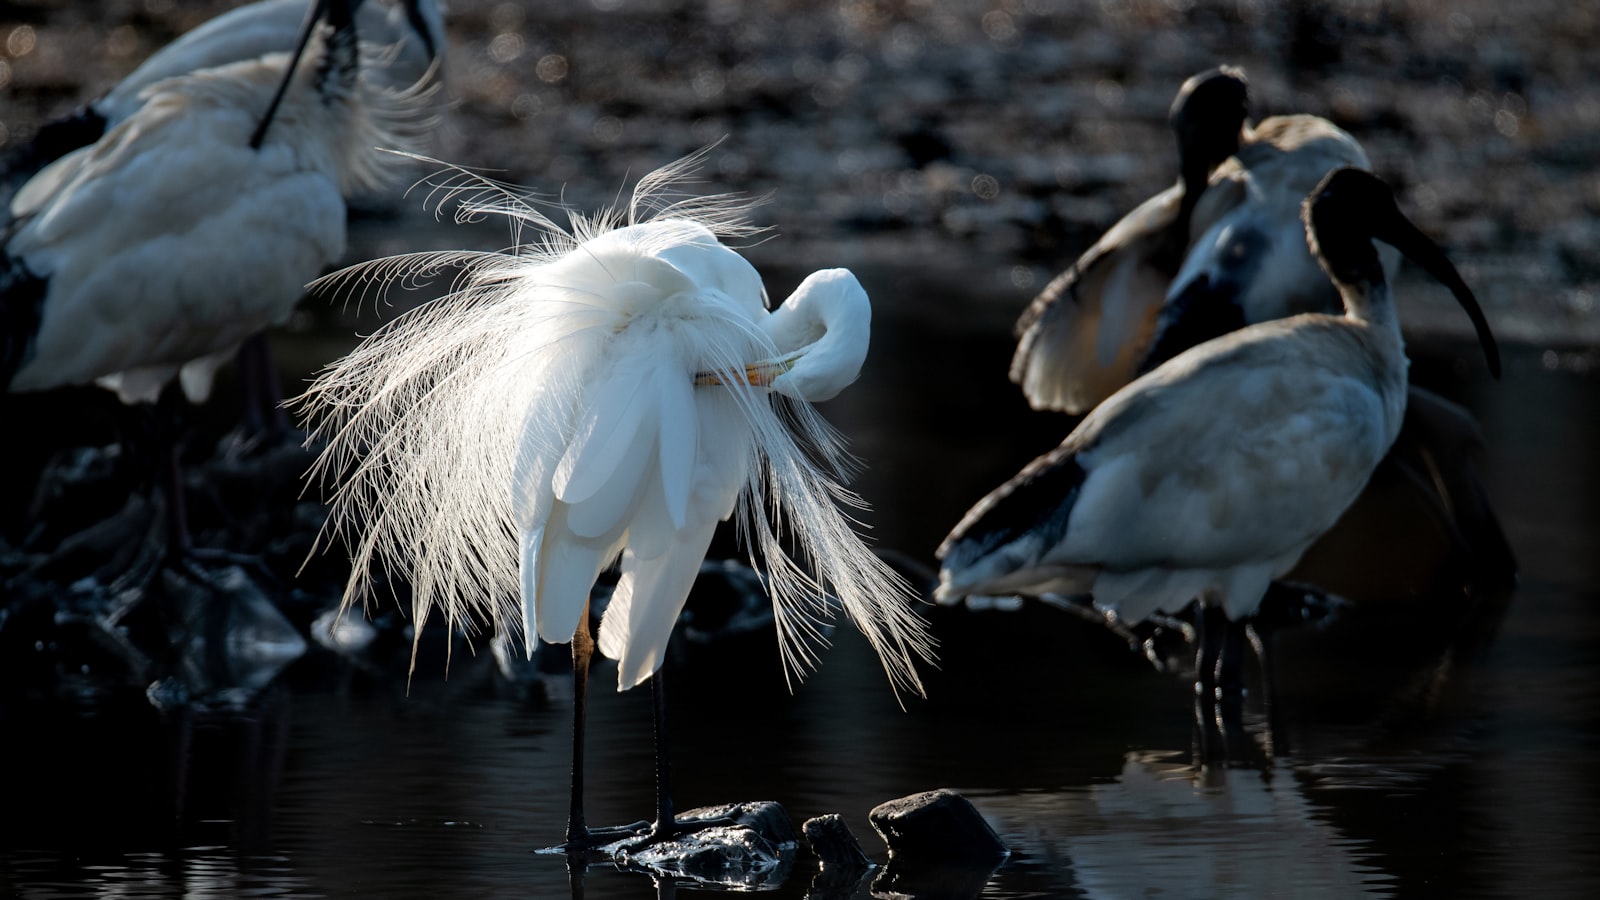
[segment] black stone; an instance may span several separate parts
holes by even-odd
[[[945,866],[969,863],[991,864],[1009,853],[999,837],[966,798],[947,788],[907,796],[884,803],[870,811],[869,820],[889,847],[891,859],[910,857],[935,861]]]

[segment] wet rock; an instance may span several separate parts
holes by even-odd
[[[994,831],[966,798],[949,789],[939,789],[888,801],[871,810],[869,820],[889,847],[891,860],[908,858],[938,863],[943,866],[959,866],[965,864],[991,864],[1005,857],[1009,852]]]
[[[837,814],[825,814],[808,820],[802,824],[802,831],[820,865],[807,891],[807,900],[846,900],[857,895],[857,889],[874,865],[861,848],[841,816]]]
[[[799,839],[783,806],[773,801],[754,801],[698,808],[679,815],[679,824],[692,829],[672,840],[653,843],[627,839],[601,849],[623,865],[706,884],[743,889],[764,889],[779,886],[791,871]]]
[[[842,817],[837,814],[825,814],[805,821],[802,825],[802,831],[808,843],[824,869],[835,868],[859,873],[870,868],[873,864],[863,851]]]
[[[889,863],[871,885],[874,896],[916,897],[920,900],[959,900],[978,897],[990,878],[1011,852],[967,799],[952,790],[938,789],[889,801],[873,809],[868,818],[890,849]]]

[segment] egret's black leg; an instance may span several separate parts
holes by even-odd
[[[585,740],[588,673],[594,646],[589,627],[589,605],[586,599],[572,643],[574,701],[571,777],[571,792],[566,839],[567,849],[586,849],[591,841],[584,814],[582,801],[583,789],[583,757]]]
[[[678,832],[670,784],[669,746],[667,737],[665,688],[663,682],[663,671],[659,668],[651,677],[656,750],[657,798],[657,817],[651,833],[652,838],[662,840],[673,838]]]

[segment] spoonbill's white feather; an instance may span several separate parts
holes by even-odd
[[[260,148],[249,143],[291,58],[284,52],[166,79],[150,87],[139,110],[97,142],[58,159],[22,188],[13,200],[14,223],[3,247],[13,269],[44,285],[37,330],[25,340],[9,390],[26,391],[97,381],[130,401],[149,400],[182,369],[185,393],[196,402],[208,395],[212,372],[246,337],[287,318],[309,282],[344,253],[346,193],[377,186],[392,176],[393,167],[375,147],[409,147],[422,139],[428,122],[417,114],[429,91],[422,85],[400,93],[368,82],[355,68],[353,43],[346,51],[320,37],[310,55],[346,54],[343,63],[299,66]]]
[[[12,184],[35,177],[45,166],[76,149],[93,143],[137,112],[156,91],[154,86],[168,79],[293,50],[312,0],[260,0],[234,8],[206,21],[159,49],[111,88],[66,116],[43,124],[33,141],[7,152],[3,178]],[[436,0],[359,0],[355,12],[356,28],[365,49],[363,68],[370,81],[398,92],[432,80],[442,68],[446,42],[442,12]]]
[[[483,181],[460,216],[509,213],[521,235],[513,252],[464,256],[465,272],[446,296],[395,319],[321,374],[301,401],[325,447],[317,472],[337,482],[330,523],[355,549],[349,598],[365,597],[368,572],[381,566],[410,578],[419,628],[435,607],[461,628],[521,623],[530,653],[535,633],[557,644],[573,640],[595,578],[620,556],[621,579],[603,617],[598,646],[619,661],[619,689],[631,688],[654,673],[717,524],[743,507],[744,534],[769,571],[782,651],[792,672],[812,664],[817,620],[832,615],[823,593],[832,594],[877,650],[896,686],[920,690],[912,659],[929,653],[930,642],[904,582],[863,544],[836,502],[860,503],[839,485],[837,437],[808,403],[831,396],[853,380],[865,355],[869,322],[865,291],[844,269],[815,273],[777,310],[768,312],[759,273],[718,237],[753,233],[741,222],[747,205],[730,198],[674,198],[672,191],[697,160],[693,158],[641,180],[628,209],[572,216],[564,228],[499,185]],[[348,286],[405,278],[411,264],[431,271],[446,258],[425,255],[381,261],[333,276]],[[799,563],[785,555],[783,537],[792,538],[803,558]]]

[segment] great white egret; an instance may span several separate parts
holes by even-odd
[[[1477,301],[1440,249],[1402,215],[1387,184],[1360,168],[1342,168],[1326,176],[1304,203],[1304,226],[1313,252],[1343,299],[1344,315],[1312,313],[1250,325],[1185,351],[1127,385],[1095,408],[1061,444],[975,504],[937,549],[942,564],[935,598],[947,603],[969,594],[1092,594],[1096,607],[1132,624],[1160,611],[1177,612],[1196,599],[1236,621],[1254,615],[1272,580],[1282,577],[1355,500],[1398,435],[1407,403],[1407,361],[1391,291],[1374,239],[1403,252],[1451,289],[1476,326],[1492,372],[1499,374],[1498,350]],[[1197,681],[1210,686],[1218,666],[1217,649],[1202,640],[1197,657]]]
[[[215,371],[246,338],[287,318],[309,283],[343,255],[345,244],[345,197],[354,187],[380,184],[392,174],[392,159],[374,148],[415,146],[425,134],[425,86],[396,92],[364,79],[358,60],[361,53],[348,0],[319,0],[304,20],[305,41],[295,49],[168,78],[149,86],[138,109],[96,142],[57,159],[24,184],[13,199],[0,260],[0,308],[4,308],[0,382],[10,392],[41,391],[68,385],[97,384],[115,391],[125,404],[150,405],[175,381],[192,403],[207,399]],[[166,472],[173,548],[182,552],[189,544],[176,472]]]
[[[332,276],[336,284],[391,283],[450,264],[465,267],[450,294],[398,317],[321,373],[297,404],[307,413],[313,441],[327,441],[315,471],[336,484],[328,528],[350,544],[354,565],[346,604],[367,596],[373,569],[407,578],[418,630],[437,608],[453,628],[519,630],[530,654],[536,637],[572,645],[575,695],[571,808],[565,847],[578,850],[603,841],[585,822],[582,803],[584,712],[590,655],[589,596],[598,575],[620,558],[620,579],[599,624],[598,649],[618,662],[619,691],[652,680],[657,715],[658,807],[652,837],[666,838],[678,831],[667,783],[659,667],[675,623],[718,523],[741,511],[742,533],[768,572],[781,652],[791,673],[810,666],[830,593],[877,650],[895,688],[921,692],[914,660],[931,654],[931,641],[905,582],[863,544],[835,503],[861,504],[837,484],[848,466],[838,438],[809,404],[831,397],[855,380],[867,349],[870,311],[866,293],[847,269],[816,271],[771,312],[758,271],[720,239],[750,234],[743,205],[729,197],[673,199],[674,184],[698,165],[698,155],[642,178],[628,207],[572,217],[565,229],[503,186],[487,185],[461,214],[504,213],[520,230],[531,229],[509,253],[445,252],[378,261]],[[785,541],[799,548],[808,565],[786,556]]]
[[[1010,367],[1010,379],[1021,387],[1033,408],[1083,413],[1136,376],[1150,345],[1168,287],[1182,264],[1191,240],[1191,218],[1213,172],[1237,150],[1247,115],[1248,89],[1241,72],[1229,66],[1191,76],[1180,88],[1169,111],[1169,122],[1177,139],[1180,175],[1178,182],[1144,202],[1120,220],[1071,266],[1054,278],[1026,308],[1016,324],[1017,344]]]

